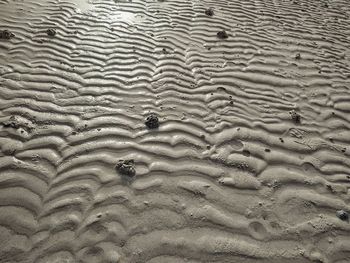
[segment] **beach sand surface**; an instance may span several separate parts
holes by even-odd
[[[348,0],[162,0],[0,0],[0,263],[142,263],[350,263],[350,258],[350,162],[350,4]]]

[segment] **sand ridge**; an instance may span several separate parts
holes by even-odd
[[[62,0],[32,0],[26,1],[0,0],[0,137],[0,262],[73,262],[146,262],[150,263],[179,262],[247,262],[300,263],[309,262],[340,263],[350,262],[350,223],[338,211],[350,212],[350,160],[349,156],[350,132],[350,58],[350,6],[347,1],[221,0],[214,1],[184,0]],[[158,127],[146,125],[150,115],[158,118]],[[127,160],[128,167],[118,168],[119,160]],[[134,167],[135,173],[124,172]]]

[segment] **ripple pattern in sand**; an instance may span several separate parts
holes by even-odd
[[[9,30],[15,35],[9,39],[0,39],[0,258],[0,262],[146,262],[150,263],[195,262],[307,262],[344,263],[350,261],[350,224],[336,217],[336,210],[350,211],[350,160],[349,156],[350,132],[350,7],[347,1],[223,0],[190,1],[184,0],[32,0],[26,1],[0,0],[0,30]],[[135,159],[136,177],[127,183],[116,173],[115,166],[119,159]],[[160,121],[160,129],[148,130],[143,122],[150,112],[157,113]],[[227,31],[228,39],[217,38],[217,31]],[[57,31],[55,36],[47,36],[49,27]],[[213,12],[213,17],[204,13],[209,7]]]

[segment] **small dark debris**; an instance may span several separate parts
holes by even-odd
[[[128,160],[119,160],[115,168],[116,168],[117,172],[123,175],[130,177],[134,177],[136,173],[134,160],[132,159]]]
[[[219,31],[217,34],[217,37],[220,39],[227,39],[228,37],[228,35],[226,31],[225,30],[221,30],[223,31]]]
[[[267,152],[271,152],[271,150],[267,148],[263,151]]]
[[[0,30],[0,39],[4,39],[8,40],[15,36],[11,31],[7,30]]]
[[[279,140],[282,142],[280,143],[284,143],[284,142],[283,138],[279,138]]]
[[[294,110],[293,110],[289,112],[293,121],[295,122],[293,123],[300,124],[301,120],[301,118],[300,114],[299,114]]]
[[[336,213],[337,217],[343,221],[347,221],[349,220],[349,216],[348,212],[347,212],[343,210],[338,210]]]
[[[47,35],[53,37],[56,35],[56,30],[51,28],[47,30]]]
[[[328,184],[326,184],[326,188],[330,191],[334,193],[335,190],[334,189],[332,185]]]
[[[344,148],[341,150],[344,154],[346,152],[346,148]]]
[[[214,12],[212,8],[207,8],[209,9],[205,10],[205,14],[208,16],[213,16],[214,14]]]
[[[155,115],[157,114],[152,113],[146,118],[145,125],[150,129],[155,129],[159,127],[159,120],[157,116]]]
[[[296,59],[300,59],[301,58],[301,54],[299,53],[297,53],[295,57]]]
[[[327,8],[329,7],[328,3],[324,3],[324,7]]]

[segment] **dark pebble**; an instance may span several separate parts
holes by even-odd
[[[56,35],[56,30],[51,28],[47,30],[47,35],[52,37]]]
[[[342,220],[343,221],[348,221],[349,219],[349,215],[346,211],[342,210],[338,210],[336,214],[338,218]]]
[[[153,113],[152,113],[146,118],[145,125],[150,129],[155,129],[159,127],[159,120],[157,116]]]
[[[0,39],[4,39],[9,40],[10,38],[14,37],[14,35],[11,31],[7,30],[1,30],[0,33]]]
[[[208,8],[205,12],[206,15],[209,16],[213,16],[214,14],[214,12],[212,8]]]
[[[295,57],[296,59],[300,59],[301,58],[301,54],[299,53],[297,53]]]
[[[228,37],[228,35],[226,31],[225,30],[221,30],[223,31],[219,31],[217,34],[217,37],[220,39],[227,39]]]
[[[134,177],[136,173],[134,160],[132,159],[128,160],[119,160],[115,168],[116,168],[117,172],[121,174],[122,175],[130,177]]]

